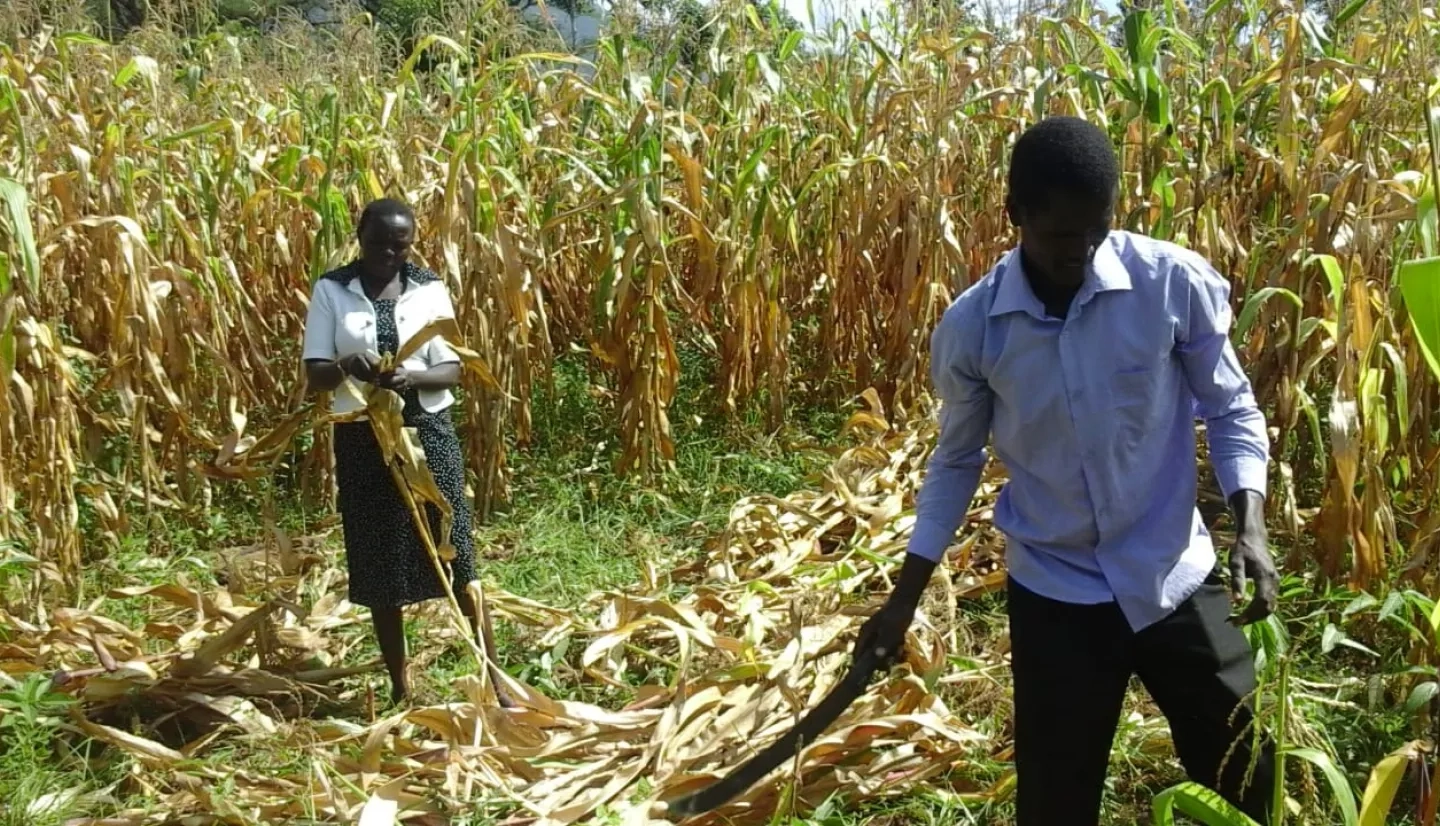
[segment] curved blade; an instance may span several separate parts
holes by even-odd
[[[872,676],[886,662],[884,649],[872,649],[861,656],[837,686],[828,694],[788,732],[757,755],[717,782],[692,794],[671,803],[666,808],[667,813],[682,819],[713,810],[744,791],[794,754],[802,744],[812,742],[863,693]]]

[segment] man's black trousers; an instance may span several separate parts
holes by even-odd
[[[1116,603],[1081,605],[1058,602],[1036,594],[1009,580],[1008,597],[1014,689],[1018,826],[1096,826],[1110,754],[1129,678],[1136,673],[1167,719],[1181,763],[1192,780],[1212,788],[1264,825],[1273,793],[1273,745],[1267,740],[1247,786],[1245,781],[1254,743],[1249,696],[1256,684],[1251,648],[1241,630],[1229,622],[1230,604],[1226,587],[1213,574],[1197,593],[1160,622],[1133,633]]]

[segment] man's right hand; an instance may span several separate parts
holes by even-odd
[[[853,656],[858,661],[871,650],[880,650],[880,663],[883,668],[899,660],[903,650],[906,633],[913,620],[916,607],[905,600],[892,595],[883,606],[862,625]]]
[[[906,632],[911,624],[926,587],[936,566],[937,562],[907,552],[901,568],[896,586],[884,605],[862,625],[854,654],[857,661],[867,652],[882,649],[881,665],[886,668],[898,661],[903,651]]]

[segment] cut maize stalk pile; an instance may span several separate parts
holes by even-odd
[[[344,598],[343,567],[327,555],[322,537],[267,543],[229,558],[225,589],[203,594],[178,583],[114,591],[88,609],[58,609],[35,623],[0,615],[19,635],[0,647],[0,672],[14,680],[39,669],[84,702],[72,716],[77,730],[135,758],[134,779],[164,808],[106,819],[104,824],[169,824],[197,814],[270,823],[303,816],[347,822],[446,822],[445,813],[478,806],[507,810],[510,824],[568,824],[609,808],[628,824],[666,822],[656,802],[677,798],[717,779],[784,732],[844,674],[857,627],[888,587],[886,575],[901,555],[910,520],[900,515],[915,490],[931,438],[930,424],[892,430],[872,393],[872,408],[851,419],[862,440],[828,469],[824,490],[742,500],[703,554],[664,573],[649,564],[636,588],[594,595],[580,610],[561,610],[501,591],[486,594],[495,614],[536,631],[538,645],[552,647],[568,636],[583,647],[575,679],[628,687],[626,670],[635,650],[674,665],[670,682],[633,687],[634,701],[617,710],[551,697],[507,676],[507,687],[524,708],[500,710],[479,669],[455,682],[453,703],[398,711],[367,725],[316,713],[317,707],[347,693],[336,685],[370,668],[330,666],[342,653],[328,632],[364,619]],[[852,801],[901,793],[961,765],[973,749],[994,747],[947,709],[942,687],[977,676],[949,672],[956,600],[994,590],[1002,582],[997,543],[982,512],[946,567],[947,586],[916,625],[903,666],[875,685],[819,740],[802,748],[795,761],[726,806],[691,822],[764,822],[782,805],[817,804],[833,793]],[[308,743],[313,771],[299,776],[267,776],[218,770],[201,762],[207,752],[237,738]],[[152,599],[148,625],[133,629],[105,617],[106,602]],[[379,433],[389,433],[399,422],[394,393],[374,390],[367,410]],[[428,472],[409,456],[403,482],[424,491]],[[434,636],[466,639],[463,619]],[[147,641],[164,640],[166,650],[155,654]]]

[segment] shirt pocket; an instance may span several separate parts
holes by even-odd
[[[1122,443],[1133,444],[1141,440],[1149,429],[1157,424],[1153,420],[1159,407],[1159,397],[1163,376],[1163,365],[1139,364],[1116,368],[1110,379],[1112,404],[1117,436]]]

